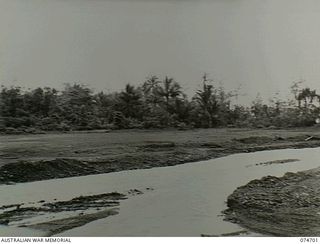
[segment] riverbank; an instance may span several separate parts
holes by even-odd
[[[7,185],[0,185],[1,202],[0,211],[4,226],[0,228],[0,234],[4,236],[11,235],[18,236],[27,231],[41,235],[76,236],[199,236],[214,235],[218,236],[230,233],[243,233],[243,229],[237,225],[224,221],[220,211],[226,208],[225,202],[227,198],[238,186],[246,184],[249,180],[258,179],[266,175],[273,175],[279,177],[289,171],[294,172],[317,167],[317,159],[320,154],[320,148],[311,149],[289,149],[237,154],[210,160],[167,167],[161,167],[150,169],[125,171],[112,173],[73,177]]]
[[[227,220],[240,225],[252,231],[275,236],[320,236],[320,196],[320,168],[294,173],[287,173],[281,177],[267,176],[260,179],[251,181],[247,184],[238,188],[228,197],[227,201],[228,209],[224,211]]]
[[[11,184],[19,182],[27,182],[51,179],[122,171],[126,170],[141,169],[169,166],[186,163],[194,162],[226,156],[230,154],[290,148],[311,148],[320,146],[320,133],[317,128],[291,129],[289,130],[277,130],[221,129],[208,129],[184,131],[173,130],[165,131],[136,131],[132,130],[124,131],[113,131],[106,133],[97,132],[93,133],[79,133],[18,136],[1,136],[0,151],[0,184]]]
[[[200,207],[202,212],[192,217],[193,221],[201,215],[207,216],[210,211],[210,219],[215,218],[225,208],[223,204],[229,194],[237,187],[248,182],[247,174],[257,179],[267,174],[269,168],[290,165],[299,165],[300,169],[315,168],[308,166],[292,153],[283,157],[277,150],[260,159],[257,154],[250,160],[238,159],[251,154],[232,155],[226,158],[220,157],[238,153],[291,148],[320,147],[320,135],[313,127],[305,131],[295,130],[290,131],[276,130],[250,130],[224,129],[189,131],[129,131],[125,132],[60,134],[29,136],[24,137],[18,136],[3,137],[6,141],[0,143],[1,149],[0,157],[2,166],[0,170],[1,182],[7,184],[1,186],[2,195],[9,196],[12,191],[15,196],[6,205],[2,199],[0,209],[0,223],[12,227],[25,227],[40,231],[47,235],[55,235],[66,231],[66,235],[71,231],[99,219],[109,218],[119,214],[120,202],[131,202],[131,195],[142,195],[140,204],[144,206],[140,215],[135,205],[136,216],[132,211],[132,207],[120,208],[124,215],[132,215],[132,219],[139,219],[144,222],[149,195],[150,206],[170,212],[168,198],[174,205],[171,213],[164,216],[172,218],[159,223],[164,228],[163,233],[174,231],[176,237],[181,230],[165,229],[169,222],[175,223],[180,215],[176,216],[178,205],[183,217]],[[235,215],[235,207],[228,201],[230,209],[226,213],[227,219],[253,231],[270,235],[287,235],[283,233],[264,232],[264,217],[252,222],[258,227],[257,220],[263,228],[253,229],[245,218],[241,219]],[[243,233],[243,231],[233,227],[225,231],[225,227],[211,230],[202,225],[203,218],[199,218],[199,230],[193,233],[194,224],[185,227],[181,235],[204,235],[234,233]],[[205,161],[194,164],[181,165],[177,167],[161,168],[210,158],[221,158],[211,161]],[[158,215],[153,208],[149,219],[155,221],[163,219],[163,210]],[[124,185],[121,189],[117,189],[120,182],[118,174],[102,174],[122,171]],[[199,196],[203,201],[203,206],[186,206],[186,202],[198,202]],[[185,191],[184,196],[197,195],[192,201],[188,198],[180,200],[175,197]],[[160,195],[164,178],[167,185],[165,189],[177,189]],[[236,179],[240,171],[244,173],[242,181],[230,183],[230,179]],[[113,219],[107,229],[116,231],[124,229],[112,225]],[[61,183],[64,188],[71,185],[65,193],[61,193]],[[228,178],[221,189],[216,189],[224,179]],[[136,234],[131,224],[126,230]],[[153,186],[158,186],[154,193],[142,194],[153,190]],[[115,194],[119,197],[110,201],[109,197]],[[16,198],[19,194],[21,188],[23,193],[20,200]],[[204,179],[197,183],[189,178]],[[274,186],[268,180],[264,187]],[[140,170],[126,171],[132,169],[145,169],[154,168],[146,171]],[[280,176],[277,169],[270,174]],[[269,212],[270,206],[265,205],[264,211]],[[96,235],[89,232],[83,231],[84,235]],[[267,200],[269,193],[262,189]],[[218,222],[207,226],[224,225]],[[37,181],[32,183],[16,184],[15,183]],[[156,229],[149,232],[157,235]],[[155,207],[154,200],[160,201]],[[212,172],[220,172],[215,177]],[[238,198],[238,202],[243,203],[243,199]],[[228,168],[222,170],[219,165]],[[256,189],[256,185],[247,189]],[[216,203],[212,202],[214,194]],[[212,192],[207,191],[209,185]],[[43,188],[43,192],[35,193]],[[66,178],[71,176],[79,176],[72,178]],[[140,180],[139,185],[134,182]],[[282,174],[288,171],[283,169]],[[242,216],[251,216],[251,213]],[[175,183],[179,178],[179,184]],[[122,231],[119,235],[125,235]],[[211,209],[215,208],[216,213]],[[26,197],[27,192],[30,196]]]

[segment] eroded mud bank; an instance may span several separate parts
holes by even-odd
[[[15,228],[23,233],[22,227],[29,230],[45,236],[50,236],[58,234],[67,230],[82,226],[96,220],[118,214],[120,207],[120,202],[127,199],[132,196],[143,194],[142,190],[132,189],[124,193],[113,192],[94,195],[79,196],[71,199],[72,200],[60,200],[55,199],[52,201],[41,200],[36,202],[25,202],[14,204],[0,206],[0,225]]]
[[[0,167],[0,184],[7,184],[37,181],[44,180],[98,174],[116,172],[128,170],[143,169],[171,166],[192,162],[196,162],[225,156],[233,154],[280,149],[297,148],[312,148],[320,146],[320,136],[300,135],[295,137],[263,136],[254,136],[235,138],[224,141],[200,143],[196,143],[154,142],[150,141],[133,145],[128,148],[128,146],[116,150],[117,154],[113,155],[113,150],[91,149],[83,150],[79,149],[73,152],[62,152],[59,157],[39,159],[23,155],[28,155],[28,150],[34,149],[28,147],[20,152],[16,147],[4,148],[0,153],[0,162],[4,162],[4,165]]]
[[[227,202],[228,209],[224,211],[227,220],[236,223],[253,231],[269,235],[280,236],[320,236],[320,168],[311,170],[298,172],[299,173],[286,173],[283,177],[267,176],[257,180],[252,180],[247,184],[238,188],[228,197]]]

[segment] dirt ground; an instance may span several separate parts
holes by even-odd
[[[57,178],[113,172],[125,170],[139,169],[168,166],[220,157],[235,153],[249,152],[287,148],[293,148],[316,147],[320,146],[320,128],[313,127],[287,130],[251,129],[200,129],[184,131],[172,130],[126,130],[106,132],[103,131],[59,134],[23,135],[0,136],[0,183],[9,184],[17,182],[26,182]]]

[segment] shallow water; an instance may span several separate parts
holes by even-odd
[[[33,237],[42,236],[46,234],[40,231],[36,231],[32,229],[26,228],[10,227],[5,226],[1,226],[0,229],[0,235],[1,237],[6,236],[18,236],[29,237]]]
[[[237,225],[224,221],[220,212],[226,208],[225,200],[237,187],[245,184],[251,180],[268,175],[282,176],[286,171],[295,172],[320,166],[320,148],[296,150],[292,149],[268,151],[245,154],[238,154],[211,160],[168,167],[129,171],[89,176],[78,177],[21,184],[0,187],[1,205],[39,200],[70,199],[75,196],[115,191],[124,192],[130,189],[140,189],[146,194],[131,197],[120,204],[120,214],[92,222],[84,226],[73,229],[60,234],[60,236],[199,236],[203,234],[219,234],[237,231],[242,229]],[[297,159],[301,161],[282,164],[276,164],[265,166],[254,166],[255,164],[279,159]],[[154,190],[146,192],[145,188],[153,188]]]

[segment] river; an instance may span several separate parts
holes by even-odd
[[[59,179],[12,185],[4,185],[0,187],[1,205],[40,200],[67,199],[81,195],[96,194],[115,191],[124,192],[133,189],[142,190],[144,194],[131,197],[127,200],[121,202],[119,214],[92,222],[86,225],[59,234],[59,236],[199,236],[203,234],[217,235],[242,230],[238,225],[224,221],[220,212],[226,208],[226,199],[237,187],[245,184],[252,180],[268,175],[281,176],[287,172],[295,172],[320,167],[320,147],[311,149],[290,149],[258,152],[243,154],[238,154],[211,160],[168,167],[127,171],[105,174]],[[286,159],[298,159],[299,161],[282,164],[260,165],[255,164],[276,160],[284,160]],[[0,236],[8,233],[4,228],[0,229]],[[19,230],[15,233],[19,235]]]

